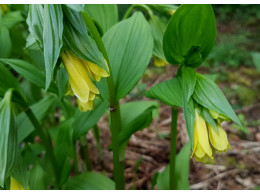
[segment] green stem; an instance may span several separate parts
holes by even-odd
[[[84,159],[85,165],[87,169],[87,171],[91,171],[92,169],[91,161],[89,155],[88,146],[85,135],[81,137],[80,138],[80,142],[82,146],[82,150]]]
[[[110,103],[110,109],[109,107],[110,112],[111,126],[110,128],[112,136],[113,156],[114,171],[113,174],[116,185],[116,190],[121,190],[125,188],[124,171],[124,164],[123,162],[119,160],[119,144],[118,139],[121,128],[121,120],[120,107],[119,103],[116,99],[115,87],[114,84],[113,80],[113,76],[110,63],[105,47],[98,31],[95,25],[91,19],[86,12],[82,12],[83,17],[86,24],[96,43],[98,48],[103,55],[108,65],[110,75],[107,79],[108,89],[109,87]]]
[[[76,176],[79,172],[78,163],[77,146],[77,142],[75,142],[74,145],[74,154],[73,152],[74,158],[73,156],[74,162],[74,172]]]
[[[119,142],[119,135],[121,128],[121,124],[120,105],[118,101],[116,105],[113,109],[114,110],[110,110],[111,124],[112,140],[113,156],[114,174],[114,178],[116,185],[116,189],[119,190],[123,190],[125,185],[124,174],[124,162],[119,160],[119,149],[120,151]]]
[[[53,168],[56,180],[56,183],[58,186],[59,182],[59,171],[57,162],[55,157],[54,152],[52,145],[52,142],[50,136],[48,132],[44,131],[40,124],[38,120],[30,108],[24,112],[26,113],[26,114],[32,123],[37,133],[40,137],[44,146],[45,147],[47,156],[49,157],[52,163]]]
[[[172,190],[176,189],[175,169],[176,165],[176,155],[177,133],[177,125],[178,111],[178,107],[172,107],[172,114],[171,131],[170,148],[170,169],[169,180],[169,184],[170,190]]]
[[[137,8],[147,11],[147,12],[151,18],[152,13],[153,14],[151,9],[146,5],[142,4],[135,4],[131,6],[130,6],[126,12],[123,18],[123,20],[128,18],[134,8]]]

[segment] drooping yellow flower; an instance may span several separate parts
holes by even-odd
[[[224,152],[225,152],[229,149],[231,149],[231,147],[228,141],[227,135],[225,131],[221,126],[220,124],[217,125],[219,134],[217,133],[213,127],[211,125],[207,124],[209,132],[209,136],[211,145],[212,145],[214,150],[218,151],[219,153]]]
[[[166,66],[167,62],[166,61],[155,56],[154,57],[154,65],[157,67],[162,67]]]
[[[108,77],[109,75],[106,71],[94,63],[83,60],[77,57],[69,51],[65,51],[62,55],[62,59],[64,63],[67,73],[68,73],[70,86],[73,93],[78,99],[77,101],[80,109],[82,111],[92,110],[94,106],[93,102],[95,98],[96,95],[99,94],[99,90],[97,88],[93,83],[92,80],[100,81],[101,77]]]
[[[24,190],[23,186],[13,177],[11,177],[10,186],[10,190]]]
[[[203,118],[199,115],[198,111],[195,108],[195,122],[194,126],[193,143],[193,151],[192,155],[194,155],[196,161],[202,162],[204,163],[208,161],[210,157],[212,159],[213,159],[212,154],[212,150],[210,146],[207,127],[206,124],[206,123]]]

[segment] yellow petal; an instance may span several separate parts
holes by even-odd
[[[166,61],[155,56],[154,57],[154,65],[157,67],[161,67],[166,66],[167,62]]]
[[[80,101],[80,100],[77,99],[77,101],[80,111],[85,112],[91,110],[93,110],[94,106],[94,102],[90,100],[89,101],[85,103]]]
[[[198,114],[197,110],[195,110],[195,118],[194,131],[198,131],[194,134],[198,136],[198,145],[200,145],[204,152],[211,158],[212,158],[212,150],[209,143],[208,131],[207,128],[206,123],[202,117]]]
[[[209,134],[210,142],[215,149],[220,152],[224,152],[231,148],[228,141],[226,132],[225,131],[218,123],[218,128],[219,134],[217,134],[217,133],[212,126],[208,124]]]
[[[73,92],[81,102],[87,102],[89,98],[89,94],[91,90],[94,93],[99,94],[99,92],[95,85],[94,85],[90,79],[84,66],[81,62],[80,59],[73,55],[72,53],[68,52],[64,52],[62,55],[62,59],[69,77],[69,82],[71,86],[71,88]]]
[[[24,190],[23,186],[13,177],[11,177],[10,188],[10,190]]]
[[[102,77],[108,77],[109,75],[104,69],[97,65],[93,63],[88,61],[87,63],[91,71],[96,75]]]

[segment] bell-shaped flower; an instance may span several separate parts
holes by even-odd
[[[218,153],[225,152],[229,149],[231,149],[231,147],[228,141],[227,135],[225,131],[221,126],[220,124],[217,125],[218,129],[218,134],[217,132],[211,125],[207,124],[209,132],[209,137],[211,145],[212,145],[214,150],[220,152]]]
[[[224,115],[215,111],[211,110],[209,110],[210,114],[211,114],[212,118],[216,119],[218,122],[219,123],[223,122],[224,121],[230,122],[231,120],[231,119]]]
[[[71,89],[72,93],[79,99],[77,100],[80,110],[83,111],[92,110],[94,106],[93,102],[97,94],[99,94],[99,90],[97,88],[93,83],[92,80],[100,81],[101,77],[108,77],[109,75],[104,69],[93,63],[88,61],[83,60],[77,57],[69,51],[65,51],[62,55],[62,59],[69,77],[69,82]]]
[[[213,159],[212,154],[212,150],[210,146],[207,127],[206,124],[206,123],[202,117],[199,114],[197,110],[195,110],[195,122],[194,126],[193,143],[193,151],[192,155],[194,155],[196,161],[202,162],[205,163],[209,160],[209,158]]]

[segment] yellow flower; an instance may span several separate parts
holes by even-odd
[[[154,65],[157,67],[162,67],[166,65],[168,63],[166,61],[155,56],[154,57]]]
[[[227,135],[225,131],[220,125],[220,124],[217,125],[219,134],[216,132],[214,128],[210,125],[208,123],[209,136],[211,145],[212,145],[214,150],[218,151],[219,153],[224,152],[225,152],[229,149],[231,149],[231,147],[228,141]]]
[[[10,11],[9,10],[9,9],[7,4],[0,4],[1,14],[2,15],[6,12]]]
[[[10,188],[10,190],[24,190],[23,186],[13,177],[11,177]]]
[[[195,122],[194,126],[193,143],[193,151],[192,156],[194,155],[196,161],[202,162],[204,163],[208,161],[210,157],[212,159],[213,159],[212,154],[212,150],[210,146],[208,135],[208,131],[207,128],[206,123],[203,118],[199,115],[197,110],[195,108]]]
[[[65,51],[62,55],[62,59],[64,63],[67,73],[68,73],[70,86],[73,93],[78,99],[77,101],[79,106],[80,110],[85,111],[93,109],[93,102],[95,98],[96,95],[99,94],[99,91],[93,83],[92,80],[100,81],[101,77],[108,77],[109,75],[104,69],[93,63],[88,61],[83,60],[77,57],[69,51]]]

